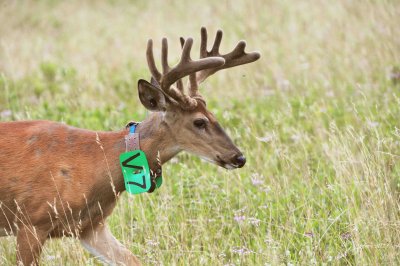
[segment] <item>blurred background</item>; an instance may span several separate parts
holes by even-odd
[[[64,122],[74,126],[97,130],[119,130],[130,120],[142,121],[148,114],[138,100],[136,83],[139,78],[151,78],[144,55],[148,38],[154,39],[156,58],[160,55],[162,37],[169,38],[170,62],[177,62],[180,55],[179,37],[195,37],[192,58],[198,58],[200,27],[207,26],[211,41],[217,29],[224,30],[221,52],[228,52],[242,39],[247,41],[247,51],[261,51],[262,58],[254,63],[219,72],[202,85],[200,89],[210,108],[235,141],[245,152],[248,162],[243,169],[228,172],[183,153],[164,166],[164,186],[154,194],[134,196],[123,195],[109,222],[115,235],[147,265],[293,265],[328,264],[395,265],[400,263],[400,129],[400,2],[396,0],[368,1],[279,0],[219,1],[0,1],[0,121],[31,119],[46,119]],[[73,239],[47,241],[42,258],[43,265],[95,265],[99,264]],[[0,265],[15,265],[15,238],[0,238]]]

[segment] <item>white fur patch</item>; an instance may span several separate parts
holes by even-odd
[[[224,166],[225,168],[230,170],[233,169],[237,168],[237,166],[230,164],[225,164]]]
[[[113,265],[111,261],[110,261],[106,258],[93,247],[89,244],[83,240],[80,240],[80,241],[84,248],[88,250],[89,254],[90,253],[96,258],[100,260],[106,264],[107,265]]]

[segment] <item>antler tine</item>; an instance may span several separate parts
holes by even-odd
[[[202,27],[201,30],[201,35],[200,52],[200,58],[204,58],[207,57],[207,32],[205,27]]]
[[[236,66],[253,62],[260,58],[260,53],[256,52],[247,53],[244,51],[246,46],[246,41],[240,41],[233,50],[229,53],[222,55],[219,53],[219,49],[221,42],[223,34],[222,30],[217,31],[213,46],[209,53],[207,50],[207,31],[205,27],[201,27],[201,37],[200,58],[206,58],[212,56],[216,56],[224,58],[226,62],[224,65],[211,69],[207,69],[200,72],[197,76],[197,82],[200,83],[208,77],[218,71],[224,69]]]
[[[198,89],[197,74],[196,72],[189,75],[189,95],[193,97],[195,96],[199,96]]]
[[[153,43],[152,39],[149,39],[148,41],[146,55],[148,66],[150,71],[152,75],[156,80],[158,82],[162,81],[161,80],[161,74],[157,69],[156,65],[155,64],[153,52]]]
[[[180,80],[177,80],[176,85],[179,91],[182,93],[184,92],[184,88],[183,84],[182,79],[178,79]],[[183,37],[180,37],[180,41],[181,47],[182,49],[185,41]]]
[[[219,49],[221,42],[223,34],[222,30],[218,30],[216,34],[216,35],[213,46],[211,50],[211,53],[219,54]]]
[[[168,42],[166,38],[163,38],[162,41],[162,49],[161,58],[163,71],[163,75],[166,75],[168,72],[170,68],[168,64]]]
[[[177,80],[176,85],[179,91],[182,93],[184,92],[184,89],[182,79],[178,79],[180,80]]]
[[[247,53],[244,51],[246,46],[246,42],[242,40],[243,41],[239,41],[239,42],[232,52],[227,54],[224,56],[228,61],[224,68],[228,68],[244,64],[250,63],[259,59],[260,58],[260,54],[259,52],[255,52]]]
[[[198,85],[197,81],[196,72],[189,74],[189,95],[192,97],[196,96],[200,96],[198,93]],[[185,41],[186,40],[182,37],[180,37],[180,39],[181,47],[183,48]],[[177,81],[181,84],[178,84],[177,84],[179,89],[179,85],[182,87],[182,91],[183,90],[183,86],[182,81],[181,79]]]

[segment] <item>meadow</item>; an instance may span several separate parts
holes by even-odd
[[[341,0],[335,1],[309,0],[189,1],[61,1],[0,1],[0,121],[43,119],[61,121],[74,126],[96,130],[119,130],[130,120],[142,121],[148,114],[137,97],[137,79],[150,77],[145,58],[146,40],[153,38],[158,56],[162,37],[168,37],[170,45],[170,61],[177,60],[180,53],[179,36],[194,36],[193,58],[197,58],[201,26],[206,26],[212,35],[219,28],[224,30],[222,51],[230,51],[239,40],[246,39],[248,51],[259,50],[262,59],[252,64],[219,72],[202,85],[201,92],[220,122],[248,158],[246,167],[230,172],[183,152],[164,166],[164,184],[156,193],[133,196],[124,193],[108,221],[115,236],[148,265],[400,265],[400,2],[396,0],[364,1]],[[66,238],[47,242],[41,258],[42,265],[101,265],[74,239]],[[15,265],[15,237],[0,238],[0,265]]]

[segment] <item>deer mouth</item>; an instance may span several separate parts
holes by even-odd
[[[224,160],[218,155],[217,155],[215,159],[213,159],[202,156],[200,157],[204,160],[217,165],[226,169],[230,170],[240,168],[243,166],[236,164],[227,162]]]
[[[229,170],[239,168],[239,165],[231,163],[224,161],[221,157],[217,155],[216,158],[217,159],[213,162],[220,166],[224,168]]]

